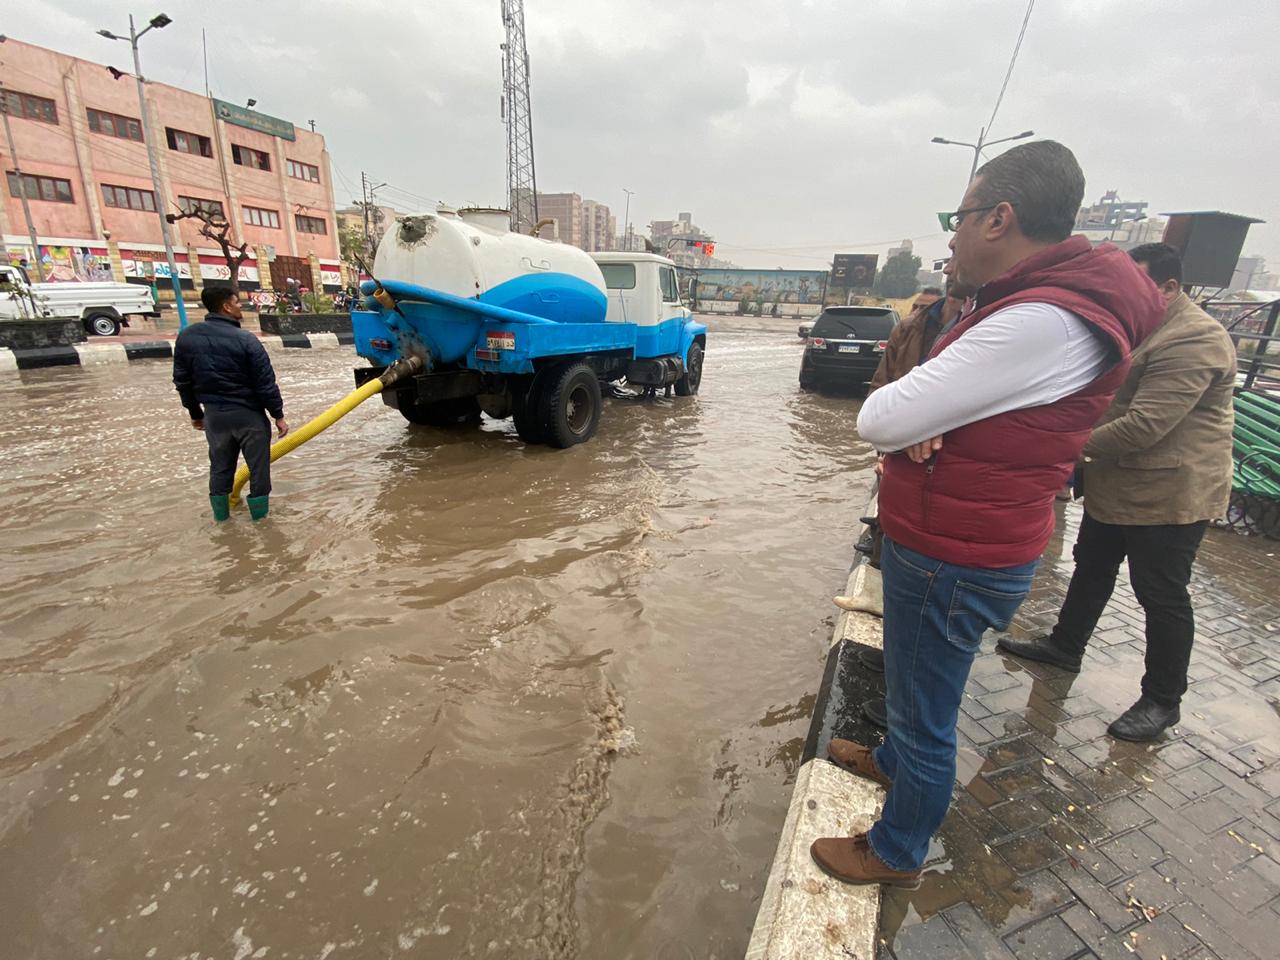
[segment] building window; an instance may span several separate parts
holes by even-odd
[[[95,132],[119,138],[143,142],[143,131],[139,120],[94,109],[88,107],[87,114],[90,129]]]
[[[316,183],[320,182],[319,167],[314,165],[292,160],[286,160],[286,166],[287,174],[291,177]]]
[[[106,206],[133,210],[153,212],[157,210],[154,191],[103,184],[102,189],[103,195]]]
[[[243,218],[245,224],[276,229],[280,229],[280,221],[278,211],[246,206],[243,209]]]
[[[185,196],[178,196],[178,208],[184,213],[190,214],[200,211],[213,220],[225,220],[225,211],[221,201]]]
[[[54,124],[58,124],[57,108],[55,100],[11,90],[4,90],[0,92],[3,96],[5,108],[11,116]]]
[[[70,180],[27,174],[23,174],[26,198],[33,200],[40,200],[52,202],[73,203],[74,201]],[[17,174],[8,170],[7,177],[10,194],[16,198],[21,194]]]
[[[233,162],[238,165],[245,166],[255,169],[266,171],[270,170],[270,158],[266,152],[232,143]]]
[[[297,230],[302,233],[323,235],[327,234],[327,230],[326,221],[322,218],[307,216],[299,214],[295,216]]]
[[[213,157],[212,143],[209,137],[170,128],[166,128],[166,137],[168,145],[171,150],[209,158]]]

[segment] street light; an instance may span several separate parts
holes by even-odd
[[[152,29],[161,29],[171,24],[173,20],[164,13],[160,13],[151,19],[143,30],[136,31],[133,15],[129,17],[129,36],[117,35],[106,29],[100,29],[97,34],[107,39],[127,41],[131,46],[134,62],[143,132],[161,229],[181,329],[187,327],[187,320],[181,285],[168,223],[166,219],[154,138],[145,96],[144,79],[141,70],[138,42],[140,38]]]
[[[998,144],[1023,139],[1034,136],[1034,131],[1028,130],[1017,135],[990,141],[985,140],[986,130],[981,128],[977,143],[970,143],[951,140],[941,137],[933,137],[930,142],[938,144],[963,146],[974,150],[974,157],[969,178],[970,183],[976,173],[981,152],[988,147]]]
[[[627,252],[631,252],[631,246],[629,216],[629,206],[631,198],[635,192],[623,187],[624,192],[627,196],[624,214],[624,238],[625,248]]]

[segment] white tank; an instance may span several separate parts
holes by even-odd
[[[570,245],[510,232],[508,211],[476,208],[457,210],[442,206],[434,212],[398,217],[381,241],[375,258],[374,273],[380,281],[401,281],[562,321],[603,322],[606,286],[598,266],[587,253]],[[565,315],[571,304],[571,315]]]

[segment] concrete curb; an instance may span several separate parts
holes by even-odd
[[[0,348],[0,373],[26,370],[55,366],[95,366],[151,359],[172,358],[173,340],[138,340],[131,338],[97,340],[64,346],[18,349]],[[280,336],[261,335],[259,339],[268,350],[274,352],[286,349],[330,349],[353,345],[354,340],[351,334],[318,333]]]
[[[827,744],[836,734],[865,743],[878,742],[860,715],[861,702],[880,691],[869,687],[864,669],[856,669],[858,650],[863,647],[883,648],[883,632],[880,618],[866,612],[844,612],[837,618],[791,802],[748,947],[745,960],[847,960],[850,956],[868,960],[876,955],[875,945],[881,892],[879,886],[851,886],[829,878],[814,865],[808,850],[814,839],[825,836],[845,836],[868,829],[883,807],[885,792],[878,785],[840,769],[826,759]],[[856,597],[881,588],[878,571],[859,561],[850,573],[845,595]]]

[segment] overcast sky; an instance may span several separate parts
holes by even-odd
[[[973,142],[992,110],[1026,7],[1021,0],[526,0],[539,189],[577,192],[613,206],[621,223],[626,187],[634,191],[630,219],[639,226],[686,211],[720,242],[719,254],[747,266],[824,267],[833,252],[878,252],[908,236],[926,258],[946,254],[934,213],[958,206],[972,152],[928,142],[935,135]],[[257,98],[259,110],[303,124],[314,118],[332,153],[338,205],[358,196],[361,170],[392,185],[380,196],[402,210],[434,200],[505,206],[505,132],[500,120],[500,0],[157,0],[154,8],[123,0],[4,0],[3,30],[16,38],[124,67],[128,50],[94,34],[97,27],[124,30],[131,9],[143,21],[163,9],[175,22],[143,40],[143,70],[151,79],[202,90],[201,29],[206,28],[213,95],[232,101]],[[1280,271],[1280,61],[1280,2],[1268,0],[1038,0],[1015,71],[994,126],[997,138],[1030,129],[1071,146],[1085,171],[1087,201],[1115,188],[1125,200],[1148,200],[1153,211],[1218,209],[1261,217],[1245,246]]]

